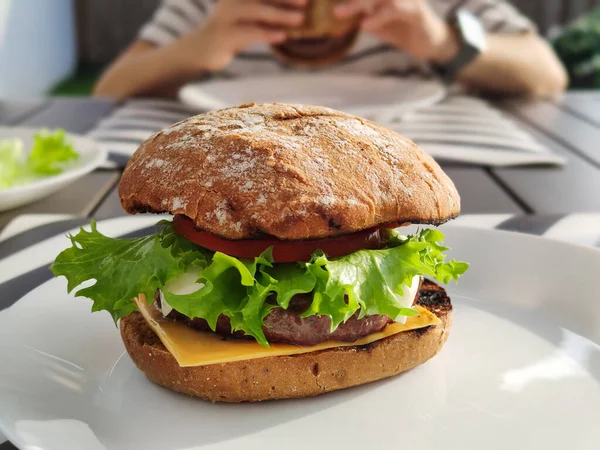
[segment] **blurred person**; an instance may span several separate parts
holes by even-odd
[[[471,89],[489,93],[549,96],[564,90],[568,82],[565,70],[549,46],[537,33],[534,25],[505,0],[329,0],[333,3],[332,14],[340,21],[356,19],[360,32],[345,58],[313,70],[338,73],[394,74],[398,75],[438,73],[449,81],[455,81]],[[328,0],[165,0],[152,19],[140,32],[138,38],[105,72],[95,87],[95,95],[108,96],[119,99],[139,95],[173,95],[185,84],[211,73],[231,77],[269,75],[304,70],[306,65],[283,60],[272,50],[288,41],[289,31],[300,28],[305,21],[308,3]]]

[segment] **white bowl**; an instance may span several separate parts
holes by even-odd
[[[0,189],[0,212],[34,202],[48,196],[65,187],[101,166],[107,160],[107,151],[99,146],[95,141],[81,136],[69,134],[68,138],[72,141],[74,148],[79,154],[79,158],[71,164],[69,164],[61,174],[39,179],[27,184]],[[0,127],[0,140],[15,138],[19,138],[23,140],[27,149],[31,148],[34,134],[40,130],[29,128],[22,128]]]

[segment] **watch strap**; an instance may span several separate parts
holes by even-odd
[[[450,23],[460,42],[460,47],[456,56],[451,60],[444,64],[439,64],[433,65],[433,69],[445,80],[452,81],[458,73],[467,65],[479,56],[485,47],[485,42],[483,37],[485,32],[482,24],[479,19],[470,12],[459,8],[454,14]],[[474,35],[480,38],[473,38]],[[474,31],[473,28],[479,28]]]

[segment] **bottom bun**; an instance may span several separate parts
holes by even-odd
[[[419,303],[441,319],[442,324],[399,333],[366,345],[350,347],[341,347],[297,355],[271,357],[193,367],[180,367],[175,359],[148,325],[139,312],[135,312],[120,320],[121,335],[129,354],[139,369],[145,373],[150,380],[169,389],[215,402],[251,402],[275,399],[309,397],[390,377],[411,369],[430,359],[440,350],[447,339],[451,327],[452,311],[450,300],[441,287],[429,282],[424,282],[420,292]]]
[[[348,55],[356,40],[358,35],[358,29],[353,29],[344,36],[340,37],[343,41],[336,47],[324,52],[316,51],[312,51],[307,54],[296,54],[293,47],[289,47],[290,43],[277,44],[271,45],[271,49],[275,55],[283,62],[299,68],[317,68],[331,65],[340,61]]]

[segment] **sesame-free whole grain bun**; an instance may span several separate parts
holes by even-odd
[[[175,359],[152,330],[139,312],[135,312],[121,319],[120,328],[125,347],[134,362],[153,382],[175,391],[215,402],[239,402],[289,398],[308,397],[367,383],[389,377],[411,369],[427,361],[439,351],[446,341],[452,325],[452,306],[442,287],[427,281],[422,284],[418,303],[440,318],[442,324],[399,333],[366,345],[350,347],[341,347],[290,356],[279,356],[193,367],[180,367]]]
[[[129,213],[145,212],[181,214],[193,220],[197,228],[227,239],[237,240],[269,236],[284,240],[316,239],[351,233],[385,224],[404,223],[440,224],[458,215],[460,211],[459,196],[452,182],[435,161],[410,140],[373,122],[323,107],[279,104],[249,104],[192,117],[158,132],[142,144],[129,161],[119,185],[119,194],[123,208]]]

